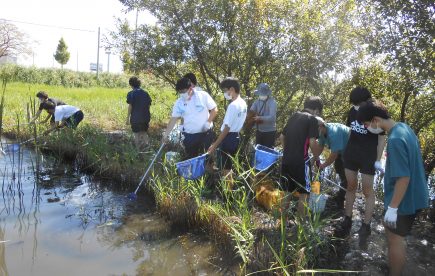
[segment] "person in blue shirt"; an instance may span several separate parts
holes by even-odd
[[[385,107],[380,101],[368,103],[360,107],[357,116],[358,120],[364,123],[370,132],[376,134],[386,131],[388,135],[387,148],[387,155],[384,180],[384,207],[385,211],[384,220],[384,224],[387,236],[389,261],[390,275],[400,275],[406,262],[406,251],[404,237],[409,234],[418,212],[423,209],[429,207],[429,197],[428,186],[426,181],[424,167],[418,140],[412,129],[407,124],[392,120]]]
[[[150,106],[152,102],[151,98],[147,92],[140,88],[142,82],[136,77],[134,76],[129,79],[129,84],[133,90],[127,94],[128,112],[127,117],[126,124],[131,126],[132,132],[133,130],[135,144],[139,151],[145,150],[149,143],[149,138],[147,133],[151,116],[150,115]]]
[[[340,178],[340,186],[343,188],[339,190],[336,199],[337,205],[340,210],[344,209],[344,202],[346,193],[347,183],[343,163],[343,159],[342,154],[346,147],[347,143],[349,139],[350,132],[350,128],[345,125],[338,123],[326,123],[318,116],[319,128],[319,137],[318,139],[319,145],[323,147],[326,146],[330,149],[330,153],[325,162],[320,164],[319,169],[322,170],[334,163],[334,168],[336,172]]]

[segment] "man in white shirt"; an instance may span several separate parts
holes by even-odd
[[[176,82],[176,90],[180,97],[174,104],[171,118],[163,135],[162,143],[166,143],[168,140],[168,136],[179,119],[183,119],[183,132],[184,138],[183,142],[186,154],[186,159],[190,159],[199,155],[207,150],[214,138],[214,134],[212,130],[214,120],[217,114],[217,106],[215,102],[207,92],[194,89],[191,82],[188,78],[182,78]]]
[[[224,93],[225,98],[231,101],[227,109],[221,128],[221,133],[215,142],[208,148],[208,153],[211,154],[219,147],[221,155],[221,159],[224,176],[228,182],[229,188],[231,188],[233,184],[232,173],[232,158],[234,158],[237,152],[240,142],[240,138],[239,133],[243,126],[247,115],[247,104],[240,96],[240,86],[239,82],[236,78],[228,77],[221,82],[220,86]]]
[[[46,135],[56,129],[67,127],[67,128],[76,129],[79,123],[83,120],[84,116],[83,112],[79,108],[70,105],[66,105],[54,106],[54,104],[46,103],[46,109],[49,113],[54,115],[55,123],[53,127],[43,133]]]

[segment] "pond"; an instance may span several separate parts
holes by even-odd
[[[116,183],[98,180],[78,172],[71,166],[46,157],[31,150],[20,147],[18,152],[8,152],[0,156],[1,195],[0,200],[0,275],[218,275],[227,274],[225,266],[209,240],[202,236],[188,233],[174,233],[167,222],[158,215],[151,199],[140,195],[136,201],[129,201],[126,196],[127,192],[116,191]]]

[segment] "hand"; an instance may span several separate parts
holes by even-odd
[[[384,173],[384,169],[381,162],[380,161],[376,161],[374,164],[375,169],[382,173]]]
[[[215,144],[212,144],[207,151],[207,154],[213,154],[216,149],[217,148]]]
[[[385,225],[389,227],[394,229],[396,228],[397,216],[397,212],[398,208],[393,208],[389,206],[386,212],[384,217],[384,221]]]
[[[206,121],[203,126],[203,131],[208,131],[211,127],[211,122],[207,121]]]
[[[259,124],[263,123],[263,121],[260,116],[256,116],[253,118],[256,123]]]

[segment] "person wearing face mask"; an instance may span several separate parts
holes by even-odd
[[[352,217],[353,207],[356,195],[356,190],[358,186],[358,172],[361,172],[362,185],[362,189],[365,199],[365,208],[364,219],[360,229],[358,230],[360,246],[365,247],[368,237],[371,233],[370,223],[375,205],[375,197],[373,185],[375,170],[380,168],[380,161],[385,145],[385,136],[382,130],[372,133],[366,128],[364,124],[357,119],[357,113],[359,108],[371,100],[371,94],[367,88],[361,87],[355,87],[350,94],[350,101],[353,106],[348,113],[347,124],[351,130],[350,137],[343,156],[346,177],[348,186],[345,199],[345,216],[340,228],[335,235],[339,237],[345,237],[350,234],[352,223]]]
[[[344,203],[347,186],[347,182],[345,174],[343,162],[342,155],[349,139],[350,132],[350,128],[345,125],[338,123],[325,123],[324,120],[318,117],[319,127],[319,136],[318,140],[323,152],[323,147],[326,146],[330,149],[330,153],[325,162],[321,163],[319,167],[322,170],[334,163],[334,168],[336,172],[340,178],[340,186],[343,188],[338,191],[338,193],[336,197],[336,201],[338,209],[344,209]]]
[[[296,112],[290,117],[280,136],[280,140],[283,147],[283,152],[281,174],[281,185],[286,192],[290,193],[299,192],[299,199],[297,207],[297,212],[300,217],[305,217],[305,209],[310,191],[311,185],[311,176],[309,150],[310,149],[313,155],[313,159],[317,161],[322,149],[317,142],[318,134],[319,136],[318,122],[315,116],[321,115],[323,108],[323,104],[321,98],[316,96],[311,96],[306,99],[304,103],[304,110]]]
[[[217,114],[217,106],[215,102],[207,92],[193,89],[191,81],[187,78],[182,78],[177,81],[175,88],[179,96],[173,107],[171,118],[163,135],[162,142],[167,143],[169,135],[178,120],[183,118],[183,133],[184,137],[183,144],[186,152],[185,159],[189,159],[197,156],[203,153],[208,149],[214,138],[214,132],[212,131],[213,121]]]
[[[228,188],[232,188],[233,184],[232,171],[232,158],[236,155],[240,142],[240,136],[239,134],[244,124],[247,114],[247,105],[240,95],[240,85],[238,79],[229,76],[220,83],[220,88],[223,90],[225,99],[231,101],[227,108],[221,128],[221,132],[217,139],[208,149],[208,153],[211,154],[219,147],[221,156],[221,166],[223,170],[223,175],[228,184]]]
[[[50,105],[45,105],[47,102],[52,104],[56,106],[64,105],[66,104],[62,101],[54,98],[49,98],[47,93],[43,91],[39,91],[36,95],[39,101],[39,106],[38,110],[34,116],[30,121],[29,123],[33,123],[38,119],[41,114],[43,110],[46,110],[48,114],[46,118],[42,121],[41,120],[41,124],[43,124],[50,120],[50,125],[54,125],[55,121],[54,119],[54,115],[50,113],[48,113],[48,109],[44,108]]]
[[[406,250],[404,237],[409,234],[417,214],[423,209],[429,207],[429,194],[419,142],[417,137],[412,129],[404,123],[393,121],[384,105],[379,100],[360,107],[358,114],[358,120],[364,123],[370,132],[377,133],[384,131],[388,133],[387,150],[387,155],[384,179],[384,208],[385,212],[383,221],[385,228],[388,244],[389,267],[390,275],[400,275],[406,262]]]
[[[275,144],[276,132],[276,119],[277,105],[275,99],[271,95],[272,92],[268,84],[264,83],[260,83],[254,92],[259,98],[251,105],[250,111],[255,113],[255,116],[253,117],[256,127],[256,143],[270,148],[273,148]]]

